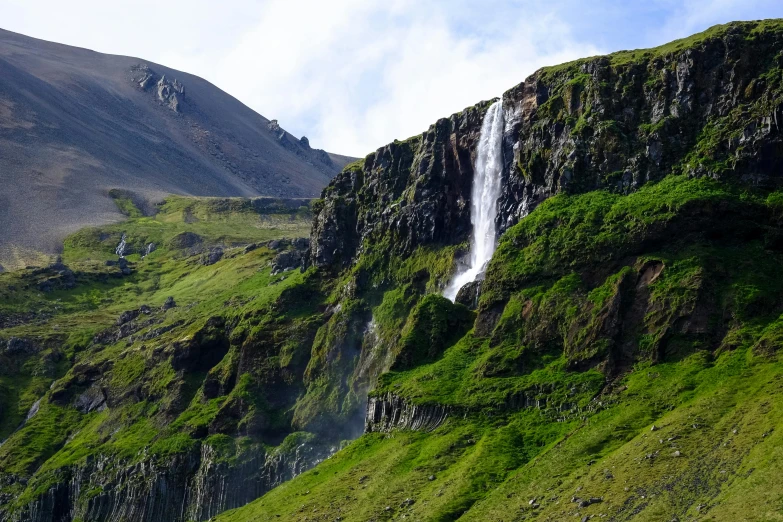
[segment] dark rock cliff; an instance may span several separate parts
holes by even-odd
[[[399,253],[410,253],[418,244],[447,243],[466,238],[470,231],[470,195],[476,146],[484,113],[489,104],[483,102],[462,112],[440,120],[422,135],[400,142],[396,141],[367,156],[364,160],[348,166],[323,192],[323,204],[313,223],[311,261],[317,267],[345,268],[359,252],[363,240],[389,241]]]
[[[722,25],[694,37],[651,50],[622,52],[542,69],[502,96],[506,121],[503,143],[504,181],[497,219],[501,232],[520,220],[544,199],[561,192],[577,193],[600,189],[626,193],[673,172],[731,180],[758,187],[774,188],[781,184],[780,167],[783,156],[783,104],[781,80],[783,73],[783,34],[777,26],[767,27],[763,21]],[[345,268],[361,252],[363,241],[387,240],[390,250],[404,255],[421,244],[458,244],[467,240],[470,232],[470,196],[476,143],[488,101],[438,122],[422,135],[383,147],[339,174],[321,195],[323,200],[313,226],[310,262],[317,267]]]

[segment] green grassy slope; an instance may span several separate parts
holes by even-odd
[[[72,273],[71,285],[56,270],[35,268],[0,274],[0,338],[4,349],[8,339],[19,338],[34,344],[31,352],[0,354],[3,364],[0,374],[0,455],[1,473],[30,478],[28,487],[18,483],[9,487],[21,506],[57,482],[61,468],[101,455],[131,460],[188,451],[198,442],[191,435],[215,416],[226,397],[206,402],[196,395],[211,366],[222,360],[226,350],[215,343],[217,354],[201,368],[198,361],[183,371],[169,352],[189,343],[210,346],[209,340],[226,320],[241,323],[242,318],[268,313],[269,307],[286,289],[301,283],[307,276],[298,270],[272,275],[271,261],[277,253],[266,246],[270,239],[306,237],[311,219],[307,200],[302,207],[237,199],[200,199],[173,197],[166,201],[155,216],[144,217],[131,202],[118,197],[118,205],[129,212],[130,219],[124,223],[81,231],[67,238],[62,259]],[[85,390],[84,376],[97,369],[108,374],[105,384],[113,408],[81,414],[69,403],[75,390]],[[129,337],[97,341],[104,332],[111,330],[124,310],[138,310],[142,305],[149,307],[148,323]],[[108,266],[104,261],[118,259],[114,251],[124,233],[134,252],[126,257],[132,272],[123,276],[118,266]],[[219,435],[212,441],[228,453],[243,451],[231,438],[223,442]],[[37,413],[18,431],[32,404],[47,393]],[[216,263],[205,264],[204,255],[219,247],[224,253]],[[171,297],[178,305],[165,311],[160,307]],[[141,252],[152,242],[157,249],[142,258]],[[241,383],[233,389],[236,396],[247,392]],[[49,280],[53,285],[42,292],[41,282]],[[124,400],[126,395],[144,400]],[[61,392],[63,399],[52,399]]]
[[[485,280],[476,327],[432,362],[383,375],[372,395],[397,394],[411,404],[452,407],[449,420],[433,432],[399,431],[367,434],[313,470],[276,489],[250,505],[225,514],[220,520],[265,520],[279,515],[286,520],[395,520],[404,516],[419,520],[563,520],[602,515],[610,520],[780,520],[783,516],[783,482],[778,480],[783,382],[780,354],[783,283],[777,272],[783,258],[775,240],[780,229],[779,193],[767,194],[707,180],[674,176],[625,196],[602,192],[552,197],[504,235]],[[755,499],[754,505],[741,510],[745,497]],[[580,508],[580,500],[601,499]],[[427,350],[430,340],[423,339],[419,350]]]
[[[584,516],[606,517],[610,520],[671,520],[675,519],[772,521],[783,519],[783,488],[777,475],[781,461],[782,364],[779,358],[754,357],[746,348],[713,359],[700,353],[678,362],[638,368],[600,401],[609,403],[602,411],[558,423],[533,410],[496,418],[452,419],[432,433],[399,432],[389,435],[367,434],[325,463],[273,491],[247,507],[223,515],[220,520],[235,521],[268,520],[280,515],[283,520],[396,520],[404,516],[415,520],[580,520]],[[600,502],[582,508],[573,499],[601,498]]]

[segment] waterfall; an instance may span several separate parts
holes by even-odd
[[[453,301],[464,284],[472,282],[482,275],[496,248],[496,229],[497,201],[500,195],[503,163],[502,152],[502,140],[504,128],[504,113],[501,99],[489,107],[483,121],[480,133],[471,198],[471,222],[473,226],[471,248],[467,266],[458,270],[444,292],[444,296]]]
[[[39,398],[32,406],[29,410],[27,414],[24,422],[26,423],[28,421],[34,416],[36,415],[39,410],[41,401],[43,399]]]
[[[116,246],[115,252],[119,257],[120,258],[124,258],[127,244],[126,241],[126,235],[127,234],[123,233],[121,239],[121,240],[117,247]]]

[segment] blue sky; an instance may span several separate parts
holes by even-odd
[[[296,135],[308,135],[313,146],[360,157],[395,138],[403,139],[425,130],[429,124],[478,101],[498,96],[540,67],[595,54],[657,45],[728,21],[783,17],[783,0],[658,0],[636,1],[604,0],[490,0],[478,1],[456,0],[227,0],[217,3],[212,0],[113,0],[0,0],[1,27],[45,39],[111,53],[138,56],[204,77]]]

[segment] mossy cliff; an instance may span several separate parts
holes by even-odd
[[[3,361],[0,435],[0,516],[1,520],[204,520],[263,496],[244,507],[218,516],[222,520],[551,520],[603,518],[610,520],[781,520],[783,495],[777,471],[783,463],[781,357],[783,338],[783,195],[780,184],[783,89],[783,21],[730,24],[657,49],[619,53],[543,69],[505,94],[504,185],[498,220],[504,233],[475,300],[463,307],[439,296],[469,246],[472,170],[486,101],[437,123],[420,136],[390,144],[341,172],[312,206],[261,212],[250,203],[170,200],[156,217],[144,216],[118,195],[131,219],[126,224],[80,232],[68,240],[62,264],[1,276]],[[134,253],[154,242],[159,248],[144,257],[130,252],[124,264],[105,266],[124,231]],[[267,240],[296,235],[312,210],[311,242]]]
[[[783,27],[778,20],[721,25],[687,39],[645,51],[626,51],[542,69],[502,95],[506,121],[503,148],[505,162],[503,191],[497,219],[502,231],[513,225],[545,199],[560,192],[579,193],[600,189],[624,194],[671,174],[703,176],[771,189],[780,185],[779,161],[783,153],[783,86]],[[345,169],[326,189],[313,228],[313,265],[347,266],[366,243],[388,238],[396,251],[407,253],[420,244],[456,244],[467,240],[470,233],[469,205],[476,143],[487,101],[439,121],[420,136],[388,145]]]
[[[364,304],[354,320],[373,319],[354,351],[358,367],[372,355],[382,373],[370,381],[364,436],[322,464],[220,520],[244,520],[277,516],[290,520],[390,520],[405,517],[424,520],[583,520],[595,517],[622,520],[736,519],[779,520],[783,491],[774,477],[781,460],[778,412],[783,406],[779,382],[783,280],[777,274],[782,258],[780,201],[781,131],[783,22],[733,23],[660,48],[597,57],[542,70],[502,96],[506,115],[504,187],[498,220],[504,234],[482,284],[472,329],[450,326],[441,346],[415,322],[438,313],[424,313],[467,248],[473,155],[486,102],[437,123],[423,135],[386,146],[338,175],[315,207],[310,263],[336,279],[336,300]],[[335,372],[348,383],[342,391],[331,387],[333,405],[350,396],[354,364],[342,359]],[[410,340],[418,339],[415,359],[405,355]],[[461,308],[446,313],[454,319],[470,312]],[[336,360],[337,354],[326,350],[322,360]]]
[[[129,222],[81,231],[67,239],[61,262],[0,275],[0,482],[0,520],[204,520],[230,507],[241,506],[333,452],[340,440],[314,441],[311,435],[292,431],[289,412],[299,392],[311,342],[321,321],[316,304],[320,291],[311,274],[299,272],[311,217],[308,201],[169,198],[153,216],[146,216],[122,194],[115,194],[119,207],[128,210]],[[115,253],[122,243],[123,259]]]

